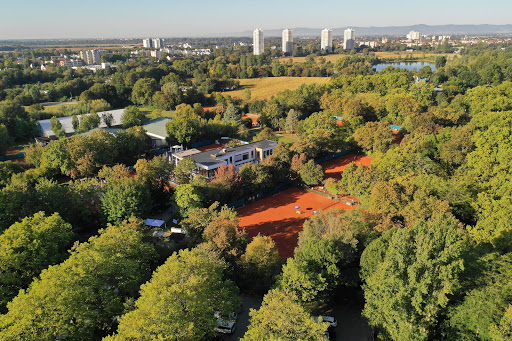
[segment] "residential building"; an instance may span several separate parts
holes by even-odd
[[[152,48],[152,39],[148,38],[144,38],[146,39],[143,39],[143,47],[146,48]]]
[[[199,174],[207,178],[211,178],[215,176],[215,171],[220,167],[224,165],[233,165],[239,170],[244,164],[253,163],[258,163],[264,160],[269,156],[273,154],[273,150],[277,146],[277,142],[269,140],[260,141],[239,146],[230,148],[220,148],[202,152],[197,149],[191,149],[171,154],[171,159],[174,164],[185,158],[192,158],[196,163]]]
[[[60,61],[60,66],[66,67],[70,67],[81,66],[83,65],[83,61],[81,60],[75,60],[71,59],[73,60],[64,60]]]
[[[321,33],[321,48],[322,50],[326,50],[328,52],[332,52],[332,39],[333,41],[332,34],[332,30],[328,29],[324,29]]]
[[[158,50],[154,50],[150,52],[151,57],[158,58],[159,60],[162,56],[164,52],[165,51]]]
[[[161,48],[165,47],[164,39],[158,38],[153,38],[152,41],[152,48],[160,49]]]
[[[84,62],[87,65],[91,65],[98,64],[100,63],[100,59],[102,55],[107,54],[107,51],[103,50],[83,50],[81,51],[80,52],[80,57]]]
[[[290,56],[293,52],[293,30],[289,29],[285,29],[282,33],[282,52]]]
[[[344,31],[344,44],[343,46],[345,50],[353,50],[355,46],[355,32],[353,29],[349,28]]]
[[[420,40],[420,32],[414,31],[409,31],[411,32],[407,35],[407,39],[410,41]]]
[[[264,53],[264,32],[263,30],[258,28],[254,30],[253,35],[253,51],[254,55],[260,55]]]

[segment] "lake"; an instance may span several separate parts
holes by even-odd
[[[415,70],[419,71],[422,68],[426,66],[430,66],[433,72],[434,71],[436,70],[435,64],[430,62],[416,61],[412,61],[414,62],[404,62],[384,63],[378,64],[373,66],[373,69],[378,72],[390,66],[397,68],[401,68],[406,69],[411,71]]]

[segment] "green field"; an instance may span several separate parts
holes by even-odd
[[[139,107],[139,110],[145,114],[146,118],[150,119],[151,120],[160,117],[174,118],[176,116],[175,115],[174,111],[161,111],[157,116],[154,108],[146,107]]]
[[[222,94],[229,95],[234,98],[245,99],[245,89],[249,89],[251,92],[251,100],[264,100],[269,99],[277,93],[284,90],[294,90],[303,84],[326,84],[331,79],[328,77],[265,77],[267,78],[244,79],[240,79],[241,89],[232,91],[225,92]]]

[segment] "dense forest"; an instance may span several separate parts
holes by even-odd
[[[0,340],[207,340],[215,335],[216,313],[226,317],[240,306],[239,292],[264,296],[261,308],[253,311],[245,340],[323,340],[329,324],[314,319],[312,314],[347,291],[362,291],[365,301],[362,313],[381,340],[512,340],[512,69],[512,47],[481,45],[467,47],[453,59],[437,56],[435,72],[429,66],[417,71],[389,68],[377,73],[371,67],[380,61],[369,51],[345,55],[333,63],[314,55],[300,63],[249,54],[242,48],[219,48],[211,56],[158,59],[132,58],[127,51],[109,57],[114,67],[94,72],[53,67],[43,70],[14,62],[14,53],[0,56],[0,141],[0,154],[16,143],[26,143],[37,133],[36,119],[92,113],[90,121],[75,120],[79,133],[98,127],[99,111],[126,107],[122,125],[127,129],[113,134],[101,130],[65,137],[54,119],[53,127],[58,138],[44,147],[34,144],[26,146],[26,163],[0,162]],[[304,223],[293,258],[280,259],[274,240],[262,235],[249,239],[239,223],[238,213],[225,205],[290,181],[299,186],[316,185],[326,178],[318,159],[341,150],[350,150],[376,158],[370,166],[353,163],[346,167],[340,180],[328,179],[323,183],[330,194],[349,194],[361,202],[356,209],[319,212]],[[195,162],[185,158],[175,167],[164,158],[153,155],[143,128],[140,107],[174,111],[174,116],[167,125],[168,143],[190,146],[195,142],[228,136],[239,140],[276,140],[279,130],[297,135],[296,143],[279,143],[272,156],[257,164],[221,167],[211,181],[195,174]],[[268,100],[252,100],[249,90],[244,99],[232,98],[226,90],[238,88],[238,79],[255,77],[312,76],[330,77],[328,84],[304,85],[295,90],[283,90]],[[165,253],[150,242],[141,219],[174,205],[179,225],[189,233],[186,242],[173,244]],[[80,103],[57,114],[44,112],[41,102],[77,99]],[[262,128],[254,135],[243,113],[259,114],[258,123]],[[401,127],[398,141],[389,125]]]

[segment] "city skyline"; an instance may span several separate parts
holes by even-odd
[[[324,11],[302,0],[297,1],[285,0],[278,2],[263,0],[258,2],[250,1],[241,3],[233,0],[225,0],[218,2],[210,2],[199,0],[192,3],[157,0],[151,3],[151,7],[158,8],[157,11],[141,11],[140,3],[133,0],[104,2],[92,0],[85,6],[81,6],[79,11],[74,11],[67,2],[56,0],[49,6],[42,6],[36,0],[28,0],[21,2],[8,2],[2,5],[2,12],[11,14],[3,17],[0,23],[0,39],[24,39],[119,38],[156,36],[167,37],[220,36],[252,30],[253,27],[274,28],[277,21],[283,27],[310,27],[314,28],[348,26],[406,26],[425,22],[430,25],[453,24],[507,24],[511,23],[508,14],[512,9],[512,3],[499,0],[484,2],[473,0],[466,1],[463,7],[456,3],[435,0],[427,6],[414,3],[396,3],[394,7],[376,0],[369,0],[365,7],[372,9],[365,12],[365,17],[355,17],[350,14],[362,10],[356,3],[342,3],[326,0],[322,7],[328,6],[329,11]],[[217,20],[222,17],[230,20]]]

